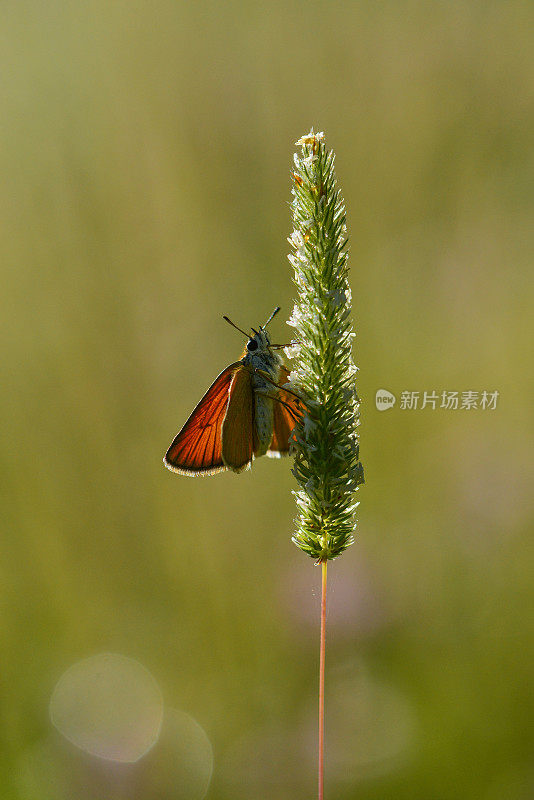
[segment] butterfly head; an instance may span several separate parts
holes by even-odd
[[[223,317],[227,322],[247,337],[247,343],[242,354],[242,362],[252,370],[256,370],[260,369],[277,373],[280,366],[283,362],[279,354],[274,352],[282,346],[272,346],[266,329],[271,320],[281,308],[277,307],[264,325],[260,326],[258,330],[251,328],[252,334],[247,333],[236,325],[226,316]]]
[[[254,330],[254,335],[248,339],[246,347],[246,353],[257,354],[267,351],[270,346],[270,340],[264,327],[260,327],[259,331]]]
[[[277,306],[265,324],[258,329],[252,328],[253,336],[250,335],[236,325],[226,315],[222,318],[246,336],[248,340],[243,355],[246,356],[257,356],[269,353],[271,347],[271,343],[266,329],[268,325],[281,308]]]

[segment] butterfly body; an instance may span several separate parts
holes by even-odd
[[[255,458],[267,454],[272,440],[274,421],[274,398],[275,386],[278,382],[283,364],[282,358],[278,354],[270,349],[267,333],[261,330],[249,341],[257,343],[257,348],[251,352],[248,344],[243,355],[242,362],[251,374],[253,397],[254,402],[255,442],[254,452]],[[265,379],[264,374],[269,374],[270,382]]]
[[[289,452],[289,440],[296,421],[302,413],[295,395],[283,388],[288,379],[289,373],[281,357],[271,345],[264,325],[250,337],[240,360],[223,370],[196,407],[183,427],[174,439],[164,459],[165,466],[173,471],[187,475],[208,475],[225,470],[239,472],[250,467],[252,460],[266,454],[274,458]]]

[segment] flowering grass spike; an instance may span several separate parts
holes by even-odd
[[[353,495],[364,479],[358,446],[359,401],[355,386],[356,369],[352,360],[351,290],[348,283],[346,218],[343,198],[336,186],[333,151],[326,151],[323,133],[313,133],[313,129],[296,143],[302,153],[294,156],[292,213],[294,229],[289,241],[293,249],[289,259],[294,268],[298,297],[289,324],[295,328],[297,342],[287,352],[295,360],[290,379],[302,394],[306,407],[303,419],[295,428],[296,456],[293,471],[300,488],[294,493],[299,511],[293,542],[316,560],[323,562],[338,556],[353,542],[356,503]]]

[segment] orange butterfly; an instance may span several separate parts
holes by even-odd
[[[183,475],[202,476],[214,474],[228,469],[238,473],[250,467],[252,460],[265,454],[271,457],[278,457],[289,452],[291,434],[302,413],[298,396],[282,386],[288,381],[289,373],[277,351],[285,345],[271,345],[266,328],[280,308],[276,307],[267,322],[250,336],[225,317],[223,318],[249,338],[241,359],[230,365],[219,375],[195,408],[183,427],[174,439],[165,456],[164,463],[168,469]]]

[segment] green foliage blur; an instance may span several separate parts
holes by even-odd
[[[192,479],[166,472],[161,459],[172,438],[217,373],[240,354],[244,342],[220,317],[225,313],[240,326],[261,325],[277,303],[284,309],[271,327],[278,341],[288,341],[293,289],[287,260],[291,162],[295,140],[314,126],[337,153],[336,169],[347,206],[361,414],[361,457],[365,467],[356,544],[331,565],[327,642],[326,785],[330,800],[526,800],[532,796],[534,605],[532,517],[532,320],[534,73],[534,5],[519,0],[492,2],[201,2],[45,2],[7,1],[1,8],[0,230],[2,371],[0,405],[2,735],[0,787],[7,800],[64,800],[75,795],[49,718],[48,703],[59,677],[74,663],[100,652],[120,653],[141,662],[156,679],[167,707],[185,712],[201,725],[213,746],[214,768],[208,800],[303,800],[315,796],[319,571],[290,541],[295,513],[289,461],[258,460],[249,474]],[[496,410],[400,410],[402,391],[495,391],[500,393]],[[153,782],[123,790],[119,780],[87,791],[92,800],[181,798],[177,782],[162,780],[162,758]],[[375,408],[375,392],[382,387],[396,394],[397,405],[384,413]],[[88,776],[102,767],[85,763]]]

